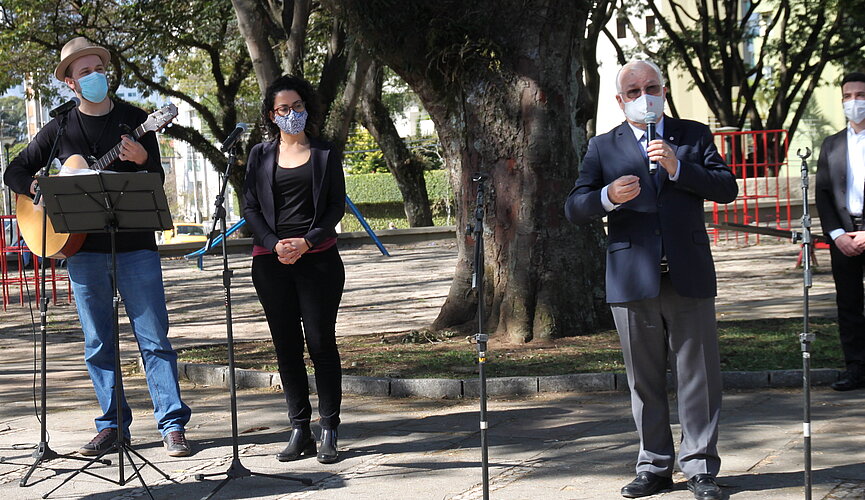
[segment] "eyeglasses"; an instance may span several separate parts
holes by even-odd
[[[272,110],[281,116],[285,116],[289,114],[291,110],[293,110],[298,113],[302,113],[305,109],[305,103],[301,100],[299,100],[290,105],[282,105],[277,107]]]
[[[641,89],[639,88],[631,89],[625,92],[620,92],[620,95],[626,96],[629,100],[633,100],[638,98],[644,93],[650,95],[657,96],[661,94],[662,89],[662,85],[651,85]]]

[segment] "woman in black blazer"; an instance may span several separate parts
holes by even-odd
[[[249,155],[243,195],[243,214],[254,235],[252,279],[271,332],[292,429],[288,444],[276,457],[282,462],[316,454],[316,443],[310,428],[311,413],[307,375],[303,357],[304,338],[314,367],[318,398],[319,421],[322,431],[316,459],[323,464],[337,462],[337,433],[341,400],[341,369],[335,334],[336,317],[344,286],[344,267],[337,249],[335,227],[344,214],[345,186],[341,158],[329,145],[312,137],[318,129],[319,109],[315,93],[308,82],[296,77],[281,76],[267,88],[262,106],[262,120],[272,140],[254,146]]]

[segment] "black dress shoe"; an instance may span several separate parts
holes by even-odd
[[[716,483],[714,478],[709,474],[697,474],[688,480],[687,485],[689,491],[693,492],[696,500],[719,500],[723,499],[722,491]]]
[[[848,391],[863,388],[865,388],[865,377],[849,371],[848,371],[843,374],[841,379],[831,384],[831,388],[837,391]]]
[[[335,429],[322,429],[321,440],[317,458],[318,462],[325,464],[330,464],[338,461],[337,440],[337,433]]]
[[[316,444],[310,429],[307,425],[306,427],[293,428],[289,440],[288,444],[283,451],[279,452],[276,456],[278,461],[285,462],[296,460],[302,456],[312,456],[316,454]]]
[[[650,472],[640,472],[632,482],[624,486],[621,490],[622,496],[628,498],[637,498],[652,495],[666,489],[670,489],[673,483],[671,478],[660,476]]]

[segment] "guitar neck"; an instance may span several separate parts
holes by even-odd
[[[105,169],[119,157],[122,142],[116,145],[107,153],[90,166],[90,170],[101,171]],[[131,134],[134,139],[137,140],[147,132],[143,124],[137,127]]]

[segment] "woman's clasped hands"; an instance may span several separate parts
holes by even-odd
[[[277,255],[279,262],[286,264],[294,264],[304,253],[310,249],[310,246],[305,238],[286,238],[281,240],[275,245],[274,250]]]

